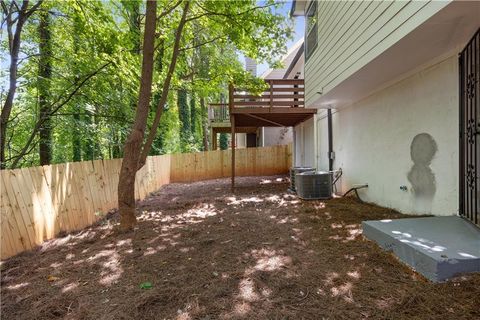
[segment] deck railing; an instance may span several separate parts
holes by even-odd
[[[226,123],[230,122],[230,113],[238,108],[288,108],[302,108],[305,106],[304,83],[304,79],[270,79],[265,81],[268,86],[265,91],[258,95],[253,94],[247,90],[230,85],[229,90],[229,103],[213,103],[209,105],[208,112],[208,116],[210,123]]]
[[[233,86],[230,86],[230,108],[261,107],[271,108],[276,107],[304,107],[305,103],[304,88],[304,79],[273,79],[264,81],[268,84],[268,89],[259,95],[254,95],[249,92]]]
[[[228,104],[224,103],[218,103],[216,104],[210,104],[208,110],[208,118],[210,122],[217,123],[229,122],[230,120],[229,113]]]

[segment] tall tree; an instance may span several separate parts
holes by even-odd
[[[51,163],[52,157],[52,126],[50,114],[51,114],[50,93],[50,85],[52,74],[52,49],[50,23],[50,15],[47,9],[40,12],[40,18],[38,30],[39,36],[39,48],[38,93],[39,117],[45,119],[39,129],[39,153],[40,165],[47,165]]]
[[[6,134],[9,123],[11,113],[14,99],[17,87],[19,56],[23,28],[28,18],[39,8],[43,1],[44,0],[40,0],[30,7],[30,1],[24,0],[20,6],[17,1],[13,0],[8,4],[3,0],[1,0],[2,11],[4,19],[6,23],[8,38],[8,45],[10,57],[9,76],[9,86],[7,95],[0,114],[0,169],[4,169],[6,165],[5,150],[6,152]]]
[[[196,92],[192,91],[190,97],[190,114],[191,134],[194,138],[196,134],[196,118],[197,114],[196,107],[196,98],[195,93]]]
[[[131,228],[135,220],[129,214],[134,216],[134,191],[135,172],[145,164],[147,155],[181,151],[180,136],[182,124],[187,141],[185,150],[199,150],[208,148],[207,105],[209,101],[218,101],[219,92],[224,92],[228,82],[255,83],[254,79],[245,74],[237,56],[238,50],[261,61],[268,60],[272,52],[283,51],[284,37],[288,32],[281,17],[270,9],[276,4],[271,0],[259,3],[255,0],[246,0],[231,2],[199,0],[156,0],[156,5],[162,12],[152,17],[153,2],[140,0],[110,1],[101,0],[77,1],[50,0],[42,5],[42,1],[0,0],[3,14],[2,26],[8,35],[8,42],[0,47],[2,63],[10,63],[9,74],[0,69],[0,76],[8,76],[9,82],[1,96],[1,166],[9,168],[103,157],[122,157],[122,149],[126,150],[119,188],[119,205],[122,216],[122,227]],[[180,89],[188,93],[188,97],[181,93],[186,108],[178,108],[176,92]],[[147,25],[146,6],[150,19]]]
[[[284,18],[271,12],[269,8],[275,5],[274,1],[269,0],[263,5],[257,5],[255,1],[238,1],[234,7],[228,2],[200,1],[188,1],[181,0],[163,12],[157,20],[162,21],[161,17],[173,11],[176,7],[183,3],[178,23],[171,19],[166,24],[173,32],[173,44],[168,60],[168,67],[162,79],[161,90],[161,97],[154,113],[154,118],[148,133],[145,138],[148,113],[148,107],[151,94],[152,80],[152,72],[145,69],[153,67],[153,50],[155,39],[152,28],[154,32],[156,20],[152,15],[152,2],[147,2],[147,14],[143,47],[143,56],[142,73],[139,100],[136,111],[135,121],[124,148],[124,158],[120,174],[118,190],[118,198],[121,230],[131,230],[136,222],[135,211],[135,174],[145,163],[147,157],[156,138],[157,131],[168,96],[171,82],[176,73],[177,63],[180,53],[186,52],[197,47],[215,43],[225,43],[228,38],[235,46],[254,58],[268,59],[269,55],[268,49],[280,49],[284,47],[284,36],[289,31],[282,24]],[[190,39],[183,39],[186,24],[193,21],[197,21],[207,38],[191,46],[181,47],[181,43],[192,43],[192,28],[186,29],[185,36]],[[231,63],[225,62],[225,68],[220,76],[224,77],[224,81],[234,80],[236,69],[232,68]],[[240,78],[245,79],[247,73],[242,73]],[[159,34],[163,34],[169,28],[164,28]],[[192,5],[192,14],[188,15]],[[271,37],[265,37],[269,32]]]
[[[182,151],[184,152],[189,150],[188,145],[190,141],[191,131],[191,122],[190,107],[187,100],[187,92],[185,88],[181,88],[177,90],[177,103],[179,115],[180,125],[180,139]]]
[[[82,161],[82,141],[81,137],[82,133],[81,128],[82,121],[81,116],[83,109],[83,101],[76,100],[78,101],[73,109],[73,119],[74,125],[70,133],[72,140],[72,155],[73,153],[72,161]],[[79,14],[75,14],[73,17],[73,30],[72,34],[73,44],[73,54],[77,58],[80,52],[81,34],[81,30],[82,28]],[[79,68],[79,64],[73,64],[73,72],[78,74],[80,72]]]
[[[13,104],[6,127],[2,125],[4,142],[4,151],[8,150],[8,157],[3,163],[3,167],[14,168],[20,166],[39,164],[39,145],[42,140],[39,131],[45,132],[44,128],[50,127],[52,145],[56,147],[51,150],[54,162],[70,161],[72,157],[72,145],[71,132],[77,129],[83,134],[85,126],[84,109],[78,111],[79,119],[74,119],[79,103],[83,98],[95,113],[95,121],[101,116],[107,130],[111,125],[103,119],[115,119],[121,108],[123,97],[117,93],[126,86],[120,82],[126,79],[136,79],[132,74],[124,75],[133,68],[138,69],[134,59],[129,56],[129,52],[121,52],[120,33],[122,29],[114,27],[117,21],[110,16],[111,9],[106,2],[95,1],[83,2],[79,1],[66,3],[58,0],[50,0],[32,13],[32,17],[25,21],[17,65],[18,73],[22,75],[18,80],[21,85],[15,98],[18,103]],[[40,36],[38,31],[41,14],[48,10],[52,50],[52,76],[49,82],[49,98],[42,113],[39,112],[39,95],[42,89],[42,79],[39,75],[40,57]],[[110,132],[97,125],[91,125],[95,133]],[[13,5],[13,22],[18,23],[17,6]],[[128,123],[129,117],[118,117],[119,121],[113,123]],[[75,29],[74,24],[78,16],[81,21],[80,28]],[[78,30],[79,41],[73,41],[71,34],[76,34]],[[80,134],[74,134],[81,140],[86,139]],[[3,115],[10,108],[6,107],[2,109]],[[74,49],[76,43],[80,49],[76,53]],[[124,58],[130,63],[122,63]],[[109,104],[108,112],[104,111]],[[121,81],[114,83],[120,77]],[[97,109],[103,113],[97,114]],[[4,23],[8,20],[4,17]],[[0,50],[4,51],[3,45]]]
[[[200,97],[201,117],[202,133],[203,151],[208,151],[209,149],[209,143],[208,122],[208,112],[205,103],[205,99],[203,96],[201,99]]]
[[[154,44],[155,40],[157,1],[147,1],[146,11],[145,28],[143,43],[143,56],[141,78],[138,102],[136,110],[135,121],[132,129],[125,143],[124,150],[124,157],[121,168],[118,189],[118,202],[120,214],[120,228],[123,230],[130,230],[136,222],[135,209],[135,176],[140,167],[142,146],[146,128],[150,101],[152,93],[153,70],[154,60]],[[162,91],[162,100],[164,93]]]

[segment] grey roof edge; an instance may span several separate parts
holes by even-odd
[[[283,79],[287,79],[291,72],[304,52],[304,43],[301,44],[303,45],[301,45],[293,59],[285,73]]]

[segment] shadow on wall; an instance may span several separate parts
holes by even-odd
[[[430,166],[431,163],[438,149],[436,142],[430,134],[426,133],[420,133],[413,138],[410,148],[410,153],[413,165],[408,174],[408,179],[412,187],[414,198],[413,203],[415,211],[422,214],[431,213],[432,204],[436,189],[436,184],[435,175]]]

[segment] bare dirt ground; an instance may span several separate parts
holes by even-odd
[[[1,319],[329,319],[480,319],[480,274],[461,277],[444,284],[432,284],[409,270],[393,257],[362,237],[361,220],[406,217],[391,210],[359,202],[352,198],[323,201],[301,201],[286,192],[287,184],[283,177],[258,178],[239,178],[235,195],[229,193],[229,180],[225,179],[189,184],[173,184],[166,186],[138,205],[139,224],[135,232],[119,235],[113,233],[112,228],[118,218],[114,213],[94,227],[46,243],[36,251],[21,254],[2,263],[1,286]],[[151,282],[152,288],[140,288],[144,282]]]

